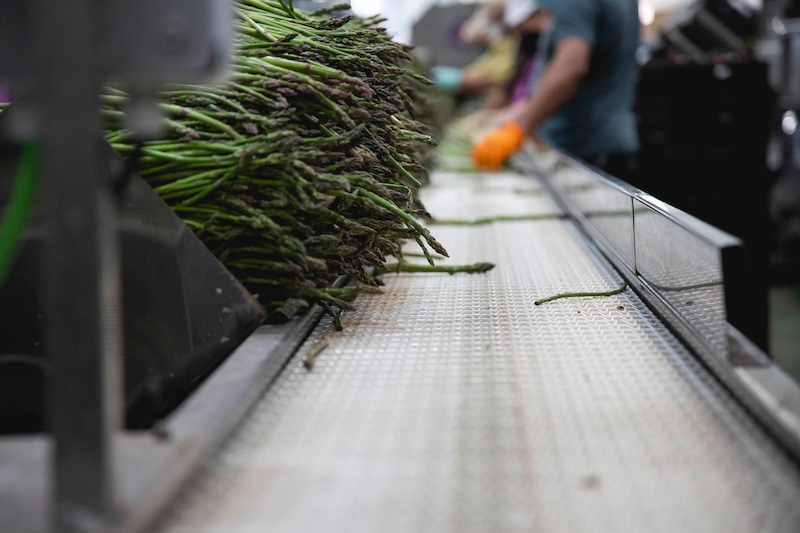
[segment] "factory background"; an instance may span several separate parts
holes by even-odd
[[[488,46],[465,43],[462,30],[483,2],[429,0],[159,0],[136,3],[107,0],[100,15],[95,0],[0,0],[0,524],[0,531],[27,533],[473,532],[652,531],[800,532],[800,203],[800,2],[786,0],[639,0],[642,42],[637,52],[636,125],[641,144],[636,175],[628,183],[553,148],[526,141],[500,169],[478,168],[473,153],[484,97],[442,84],[436,72],[457,72],[483,58]]]

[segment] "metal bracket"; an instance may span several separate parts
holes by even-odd
[[[44,352],[53,370],[47,407],[53,444],[51,472],[52,484],[51,526],[62,532],[112,531],[119,525],[115,476],[115,438],[121,426],[122,352],[121,293],[117,204],[101,140],[103,129],[98,96],[104,84],[116,83],[138,97],[153,95],[165,84],[218,81],[226,71],[232,44],[232,13],[229,0],[72,0],[0,0],[0,82],[10,85],[16,102],[20,93],[32,93],[22,104],[24,120],[11,121],[11,134],[36,140],[41,149],[40,202],[45,238],[40,271]],[[160,122],[157,115],[148,122]]]
[[[107,0],[99,4],[100,26],[97,37],[98,63],[104,82],[128,86],[156,88],[168,83],[188,83],[215,82],[221,80],[228,68],[232,49],[232,15],[230,3],[225,0]],[[0,82],[17,87],[29,87],[33,82],[33,45],[31,41],[34,3],[15,0],[0,0],[0,78]],[[52,42],[54,51],[61,45],[57,42]]]

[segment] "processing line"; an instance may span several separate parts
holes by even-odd
[[[338,332],[329,316],[323,317],[297,346],[258,363],[275,381],[170,502],[152,526],[157,532],[268,531],[795,531],[799,530],[798,387],[726,320],[726,305],[736,304],[735,286],[739,241],[626,186],[553,152],[520,161],[523,171],[490,174],[438,172],[421,192],[427,208],[442,223],[434,229],[452,256],[448,263],[495,262],[497,268],[485,274],[388,274],[383,295],[363,295]],[[263,327],[236,352],[251,352],[271,327]],[[606,293],[538,302],[561,293]],[[163,426],[179,432],[180,411]]]
[[[301,532],[318,531],[797,531],[799,527],[800,388],[741,332],[748,312],[738,288],[748,280],[742,242],[631,187],[551,151],[529,152],[513,161],[516,170],[493,173],[434,172],[419,194],[434,218],[431,228],[451,255],[441,265],[493,262],[496,268],[482,274],[385,273],[383,294],[362,294],[342,319],[342,329],[318,306],[284,323],[258,325],[180,406],[150,429],[117,431],[112,436],[115,522],[95,525],[78,516],[74,530],[176,533],[259,531]],[[48,471],[53,438],[39,434],[0,438],[0,514],[13,531],[50,532],[49,509],[54,482]]]
[[[51,430],[0,437],[0,514],[3,532],[50,532],[427,531],[800,531],[800,387],[748,339],[747,283],[747,252],[740,241],[641,192],[552,151],[528,152],[514,162],[514,171],[490,174],[437,171],[420,194],[437,221],[436,234],[452,256],[441,264],[493,262],[496,268],[483,274],[387,273],[382,294],[362,294],[338,331],[335,320],[318,307],[292,316],[286,324],[263,324],[259,310],[241,304],[241,288],[120,158],[106,153],[95,98],[105,81],[126,80],[135,97],[127,116],[137,131],[152,134],[159,121],[154,94],[165,84],[210,81],[224,75],[231,44],[220,1],[110,2],[100,14],[89,0],[68,3],[39,0],[27,3],[5,1],[0,42],[0,72],[15,87],[37,87],[37,97],[4,114],[4,128],[22,141],[41,136],[44,229],[57,237],[46,244],[42,261],[43,331],[48,363],[22,358],[52,380],[47,405]],[[189,368],[200,385],[173,411],[145,430],[122,426],[124,354],[151,353],[122,346],[125,340],[176,356],[160,372],[168,378]],[[120,314],[156,328],[152,334],[121,335]],[[165,303],[164,313],[129,313],[138,292],[144,301]],[[157,288],[124,272],[144,264],[161,279]],[[144,388],[140,397],[145,401],[172,391]],[[149,54],[140,53],[139,42],[155,43]],[[92,35],[102,27],[102,54]],[[20,305],[36,299],[13,296]]]

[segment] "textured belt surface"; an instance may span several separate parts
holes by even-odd
[[[562,299],[536,306],[532,302],[557,293],[613,290],[623,281],[568,220],[547,218],[468,226],[432,226],[432,232],[453,256],[442,265],[489,261],[498,265],[489,274],[387,274],[384,295],[364,295],[356,301],[357,310],[344,315],[344,332],[334,332],[330,319],[323,321],[218,455],[191,481],[157,526],[159,532],[322,532],[326,533],[580,531],[800,532],[800,471],[629,289],[614,296]],[[558,209],[532,180],[513,175],[441,174],[423,192],[423,201],[435,217],[472,219],[500,215],[558,215]],[[324,337],[328,344],[309,373],[302,363],[311,346]]]

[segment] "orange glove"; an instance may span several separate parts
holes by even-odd
[[[478,141],[473,148],[472,156],[474,164],[478,168],[484,168],[492,170],[496,170],[500,169],[507,159],[521,147],[526,134],[524,130],[515,122],[511,121],[487,134]]]

